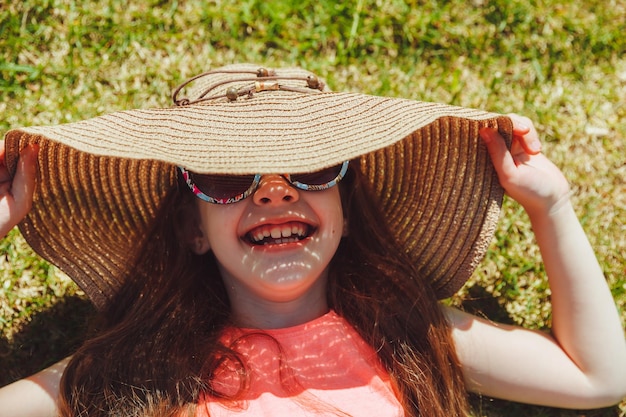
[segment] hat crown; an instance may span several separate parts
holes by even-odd
[[[325,82],[316,75],[308,71],[298,68],[275,70],[252,64],[240,64],[223,67],[197,75],[181,83],[172,93],[172,99],[175,105],[182,106],[217,101],[235,101],[241,97],[251,98],[258,93],[265,92],[273,92],[277,93],[286,92],[311,93],[327,91]],[[187,88],[188,94],[185,98],[180,95]]]

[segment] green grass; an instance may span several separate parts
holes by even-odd
[[[626,166],[624,160],[626,140],[626,20],[625,0],[576,2],[497,0],[399,2],[393,0],[337,2],[327,0],[261,1],[118,1],[25,0],[0,6],[0,132],[22,125],[53,124],[79,120],[115,110],[139,107],[168,106],[170,89],[186,78],[208,68],[232,62],[259,62],[269,66],[302,65],[326,78],[331,88],[444,102],[506,113],[515,112],[532,117],[544,141],[546,154],[561,167],[574,187],[574,202],[609,282],[624,323],[626,319]],[[84,318],[92,311],[72,282],[32,253],[16,231],[0,243],[0,352],[0,385],[23,376],[68,354],[83,336]],[[549,293],[527,218],[514,202],[507,200],[502,220],[490,252],[471,281],[451,302],[481,309],[496,318],[540,329],[550,324]],[[625,416],[626,406],[584,413],[530,406],[475,397],[476,416]]]

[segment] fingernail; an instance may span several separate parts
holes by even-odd
[[[537,141],[532,141],[529,146],[532,151],[535,152],[540,152],[541,150],[541,143]]]

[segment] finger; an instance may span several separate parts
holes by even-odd
[[[11,191],[15,204],[15,208],[20,215],[24,215],[29,211],[32,204],[32,197],[34,192],[35,186],[37,154],[39,149],[37,145],[29,145],[20,153],[20,157],[17,166],[16,173],[12,182]]]
[[[521,156],[521,155],[526,153],[526,151],[523,145],[523,139],[522,137],[518,135],[514,135],[512,140],[511,145],[510,151],[513,156]]]
[[[513,134],[519,138],[519,142],[526,153],[532,155],[540,153],[542,148],[540,140],[532,122],[529,118],[514,114],[508,114],[509,117],[513,123]]]
[[[507,182],[514,176],[517,167],[513,158],[510,152],[507,148],[505,141],[496,129],[490,128],[481,129],[480,134],[485,144],[499,178],[502,185]]]
[[[9,181],[11,177],[10,176],[7,168],[5,164],[5,154],[4,141],[0,141],[0,183],[2,183],[6,181]]]
[[[514,113],[510,113],[507,115],[513,123],[513,130],[514,134],[524,135],[530,132],[532,127],[532,121],[526,117]]]
[[[0,183],[9,182],[11,178],[11,177],[6,166],[0,160]]]

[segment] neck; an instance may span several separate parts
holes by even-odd
[[[290,327],[302,324],[317,318],[325,314],[329,311],[326,292],[326,277],[318,279],[312,286],[302,293],[290,294],[272,294],[273,297],[263,297],[253,293],[241,285],[227,285],[233,319],[237,326],[245,328],[274,329]]]

